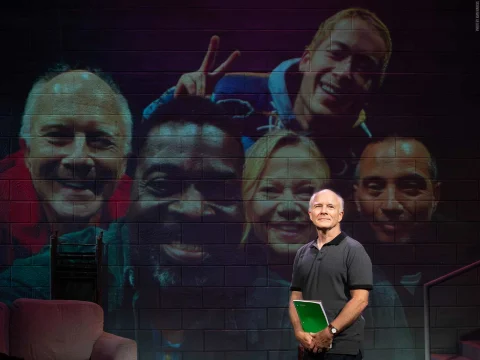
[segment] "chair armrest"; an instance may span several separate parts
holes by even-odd
[[[104,333],[99,337],[95,343],[92,351],[91,360],[137,360],[137,345],[135,341],[130,339],[125,338],[112,334],[106,332],[102,332]]]

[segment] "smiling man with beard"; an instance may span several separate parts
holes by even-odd
[[[244,155],[236,132],[229,122],[221,107],[201,98],[189,97],[176,100],[160,108],[142,126],[136,139],[139,152],[131,195],[132,203],[127,213],[128,220],[139,224],[138,234],[135,229],[131,236],[132,242],[136,239],[143,244],[159,242],[163,260],[177,264],[200,264],[208,258],[208,252],[203,249],[204,242],[199,227],[210,228],[216,224],[241,221],[240,188]],[[215,233],[211,233],[208,243],[216,243]]]
[[[54,230],[63,235],[95,224],[108,226],[111,221],[123,215],[121,209],[117,209],[117,200],[127,201],[131,183],[125,173],[126,163],[130,148],[132,125],[132,117],[126,100],[109,77],[99,71],[82,68],[74,69],[65,64],[60,64],[35,82],[27,98],[20,133],[20,151],[9,156],[0,163],[0,192],[4,205],[0,217],[4,239],[13,244],[13,252],[2,251],[7,257],[6,262],[38,252],[48,241],[48,237]]]
[[[203,287],[223,285],[223,266],[234,261],[225,257],[226,252],[232,254],[234,260],[241,234],[238,230],[238,238],[228,235],[229,224],[242,222],[241,183],[244,154],[238,134],[221,107],[205,99],[196,97],[181,97],[159,108],[153,115],[140,126],[136,146],[138,150],[130,207],[127,216],[133,273],[139,276],[129,277],[131,286],[135,287],[134,306],[142,314],[150,313],[149,319],[141,320],[140,328],[151,330],[146,343],[140,343],[139,350],[167,357],[168,352],[193,350],[199,335],[203,339],[203,329],[208,329],[208,321],[198,320],[174,330],[162,314],[168,311],[195,308],[208,318],[213,310],[202,310]],[[172,360],[181,355],[169,354]],[[217,303],[214,307],[223,307]]]

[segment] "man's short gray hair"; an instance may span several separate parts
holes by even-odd
[[[120,109],[120,113],[125,130],[126,138],[124,152],[126,156],[131,152],[132,130],[133,124],[132,115],[127,100],[121,93],[118,87],[111,78],[100,70],[87,67],[72,67],[65,63],[60,63],[48,71],[42,76],[36,80],[28,95],[22,117],[22,122],[19,134],[20,138],[24,140],[27,146],[30,146],[31,133],[32,127],[32,115],[34,114],[33,110],[36,105],[37,98],[42,92],[42,88],[50,81],[57,76],[65,72],[82,70],[90,72],[97,76],[107,84],[112,90],[116,97],[117,102]]]
[[[309,209],[312,209],[315,197],[320,193],[324,191],[330,191],[335,194],[338,198],[340,203],[340,211],[343,211],[344,209],[344,200],[342,196],[341,196],[336,192],[330,189],[326,188],[324,189],[322,189],[314,193],[311,197],[309,203]]]

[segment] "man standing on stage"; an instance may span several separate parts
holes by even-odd
[[[365,320],[361,314],[368,304],[369,292],[372,288],[372,264],[370,258],[361,244],[341,231],[340,225],[344,212],[344,201],[339,195],[329,189],[324,189],[312,195],[309,206],[309,212],[310,218],[317,230],[318,238],[304,245],[297,251],[294,263],[291,288],[290,309],[290,317],[296,337],[305,349],[304,360],[317,359],[342,360],[358,360],[363,358],[363,348]],[[321,300],[329,322],[328,327],[317,333],[308,333],[303,331],[301,323],[295,309],[293,300]]]

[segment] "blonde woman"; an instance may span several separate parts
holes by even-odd
[[[315,230],[309,219],[308,208],[311,195],[327,184],[330,174],[330,170],[323,155],[311,140],[287,130],[275,130],[258,139],[248,150],[246,154],[243,176],[242,192],[246,220],[241,243],[246,247],[247,264],[254,265],[258,273],[247,296],[247,303],[252,307],[268,309],[269,319],[269,327],[279,329],[288,329],[290,325],[288,309],[289,290],[293,258],[298,248],[315,237]],[[257,313],[244,313],[240,323],[252,324],[249,328],[248,347],[255,348],[261,343],[264,329],[258,319]],[[286,344],[296,344],[294,333],[290,331],[283,331],[271,342],[272,348],[285,349]],[[227,312],[226,319],[228,326],[233,329],[238,329],[239,317],[233,312]]]
[[[312,194],[326,184],[330,177],[330,169],[323,155],[311,140],[287,130],[276,130],[265,135],[254,143],[249,149],[246,154],[243,178],[242,194],[244,202],[246,222],[242,239],[242,243],[260,243],[267,244],[267,256],[280,258],[288,257],[289,252],[294,254],[299,245],[311,240],[315,235],[315,230],[309,221],[308,208],[308,203]]]

